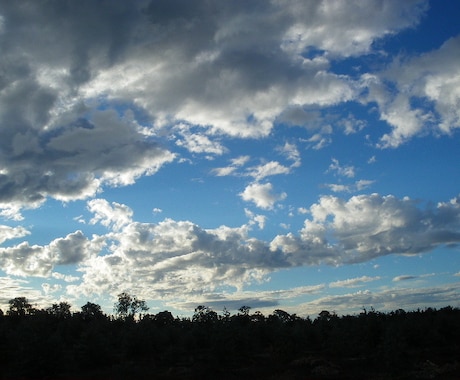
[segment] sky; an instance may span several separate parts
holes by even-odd
[[[368,0],[364,1],[272,0],[9,1],[0,0],[0,307],[6,312],[10,298],[23,296],[42,309],[58,302],[69,302],[75,312],[88,301],[99,304],[110,314],[120,292],[127,292],[147,301],[151,314],[164,310],[183,316],[191,315],[198,305],[234,312],[243,305],[267,314],[278,308],[302,316],[314,316],[323,310],[349,315],[371,308],[381,311],[451,306],[460,307],[460,36],[460,2],[448,0]]]

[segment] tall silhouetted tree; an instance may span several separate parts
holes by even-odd
[[[137,299],[137,297],[131,295],[125,292],[123,292],[118,295],[118,302],[115,303],[114,308],[116,314],[119,318],[124,320],[130,318],[135,319],[136,314],[147,311],[149,309],[144,300]]]

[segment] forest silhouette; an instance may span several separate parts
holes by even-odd
[[[150,315],[145,301],[122,292],[114,306],[114,315],[105,315],[99,305],[88,302],[77,312],[72,312],[70,304],[62,302],[45,309],[34,308],[24,296],[9,300],[9,308],[5,313],[0,310],[0,379],[267,379],[437,379],[460,380],[460,309],[449,307],[411,311],[397,310],[386,313],[364,309],[360,314],[339,316],[332,312],[323,311],[313,319],[309,317],[303,318],[279,309],[267,316],[246,306],[242,306],[235,315],[224,309],[220,314],[205,305],[198,306],[192,317],[174,317],[168,310]]]

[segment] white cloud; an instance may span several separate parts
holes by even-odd
[[[214,175],[219,176],[226,176],[230,175],[241,176],[246,176],[253,177],[257,182],[267,177],[276,175],[287,174],[291,173],[291,168],[295,167],[295,163],[289,167],[285,166],[281,164],[277,161],[273,161],[265,162],[259,165],[254,166],[247,168],[244,170],[237,170],[246,164],[249,159],[249,156],[243,156],[231,160],[231,165],[225,167],[215,168],[211,171]]]
[[[95,236],[90,240],[85,237],[81,231],[77,231],[62,238],[55,239],[47,245],[31,245],[27,242],[23,242],[14,246],[8,247],[0,247],[0,268],[8,274],[12,275],[21,276],[50,277],[55,265],[61,265],[78,264],[99,253],[104,243],[99,237]]]
[[[358,120],[352,115],[348,115],[348,117],[340,119],[337,123],[338,126],[343,128],[345,134],[348,135],[356,133],[360,131],[366,127],[366,121],[362,120]]]
[[[384,72],[374,75],[365,74],[362,78],[362,83],[369,91],[367,101],[376,102],[379,108],[381,119],[386,121],[391,127],[391,131],[381,137],[379,146],[383,148],[392,147],[397,147],[415,136],[431,133],[435,135],[452,133],[460,124],[460,115],[458,108],[460,97],[459,85],[460,81],[460,71],[458,67],[456,58],[460,49],[460,37],[454,37],[447,41],[438,49],[413,58],[398,59]],[[426,104],[422,109],[415,101]],[[394,87],[398,88],[395,96],[395,91]]]
[[[271,243],[272,250],[280,249],[289,256],[288,260],[294,265],[316,264],[321,262],[332,264],[363,262],[379,256],[391,254],[416,254],[431,250],[440,245],[456,243],[460,240],[459,228],[460,204],[459,199],[455,198],[448,202],[440,203],[434,208],[420,209],[416,202],[408,198],[399,199],[393,196],[381,196],[377,194],[355,196],[347,200],[331,196],[324,196],[315,204],[310,207],[311,219],[306,220],[299,236],[291,234],[277,236]]]
[[[55,272],[54,271],[51,275],[51,277],[58,280],[62,280],[66,282],[74,282],[79,280],[80,278],[76,276],[69,275],[65,275],[61,273]]]
[[[373,42],[377,39],[405,28],[416,26],[421,16],[427,10],[427,1],[410,1],[402,3],[370,1],[365,3],[345,3],[339,0],[310,3],[307,7],[304,2],[299,0],[293,2],[283,0],[276,3],[287,6],[286,10],[296,21],[288,30],[285,36],[284,48],[295,53],[304,51],[313,46],[318,49],[329,52],[334,55],[351,56],[368,52],[371,48]],[[330,27],[324,28],[325,23]]]
[[[214,175],[218,176],[222,176],[235,175],[239,173],[235,173],[238,169],[238,168],[243,166],[250,160],[250,156],[244,155],[246,156],[241,156],[231,159],[231,163],[230,166],[218,168],[216,168],[211,171]]]
[[[285,145],[278,148],[281,153],[285,155],[288,159],[292,161],[291,167],[293,168],[300,167],[301,165],[301,156],[298,150],[296,145],[287,142],[284,144]]]
[[[240,288],[244,284],[251,281],[260,281],[271,268],[283,267],[287,264],[279,253],[270,251],[264,243],[247,236],[248,226],[233,228],[223,226],[216,229],[205,230],[190,222],[167,219],[157,224],[151,224],[132,222],[123,226],[120,230],[110,232],[105,238],[110,240],[109,253],[102,256],[93,256],[83,262],[80,269],[83,273],[83,283],[68,286],[68,291],[75,295],[100,293],[107,292],[113,295],[119,288],[128,289],[143,297],[152,297],[169,298],[181,293],[184,297],[200,294],[204,291],[210,291],[219,286],[228,285]],[[255,217],[254,221],[262,222]]]
[[[344,184],[325,184],[325,186],[329,188],[331,191],[336,192],[347,192],[347,193],[359,191],[366,189],[372,185],[375,181],[371,180],[359,180],[355,182],[356,183],[346,185]]]
[[[306,142],[310,143],[311,148],[315,150],[319,150],[324,148],[329,145],[332,141],[331,137],[330,136],[332,133],[332,127],[329,125],[324,125],[326,126],[322,126],[319,132],[314,134],[309,138],[305,140]]]
[[[362,286],[362,284],[374,281],[380,280],[380,277],[376,276],[377,277],[362,276],[361,277],[343,280],[341,280],[329,283],[329,287],[332,288],[336,288],[353,287]]]
[[[88,210],[94,214],[94,216],[90,221],[91,224],[95,224],[99,222],[103,225],[107,227],[113,226],[114,230],[119,230],[125,225],[131,222],[133,214],[132,210],[125,205],[114,202],[111,204],[107,201],[103,199],[95,199],[88,202]]]
[[[355,169],[353,166],[347,165],[344,166],[340,165],[339,160],[332,158],[332,162],[328,168],[328,172],[333,172],[342,177],[353,178],[355,175]]]
[[[26,242],[10,247],[0,248],[0,268],[10,275],[27,275],[74,282],[65,286],[67,294],[76,297],[104,294],[115,296],[120,289],[126,289],[144,298],[170,300],[182,294],[185,299],[194,299],[224,286],[236,287],[240,292],[247,283],[263,281],[269,273],[284,268],[325,264],[334,265],[353,262],[363,262],[382,255],[418,253],[434,249],[438,246],[460,241],[459,229],[460,211],[458,199],[439,204],[433,208],[422,209],[412,200],[374,194],[367,196],[358,196],[345,200],[334,197],[323,197],[309,209],[310,219],[306,220],[303,228],[297,236],[291,233],[277,236],[270,244],[249,236],[253,224],[263,228],[265,217],[246,210],[249,223],[235,228],[224,226],[212,229],[204,229],[191,222],[166,219],[159,223],[140,223],[133,220],[132,211],[124,205],[99,200],[88,202],[89,210],[94,213],[93,223],[100,223],[108,228],[107,234],[85,238],[80,230],[52,241],[47,246],[31,245]],[[363,276],[330,283],[328,288],[358,286],[380,278]],[[64,265],[77,262],[82,278],[69,277],[55,271],[56,266]],[[317,301],[333,304],[338,298]],[[356,298],[362,301],[366,296],[364,291]]]
[[[326,184],[326,185],[331,191],[336,192],[351,192],[350,187],[349,185],[337,184]]]
[[[270,162],[249,168],[247,171],[247,175],[253,177],[257,182],[269,176],[284,174],[289,174],[291,170],[290,168],[282,165],[276,161],[270,161]]]
[[[16,227],[12,227],[3,225],[0,225],[0,244],[1,244],[7,240],[24,237],[30,234],[30,231],[29,231],[24,228],[20,226]]]
[[[256,214],[248,209],[245,208],[245,215],[250,219],[249,224],[250,225],[257,224],[260,230],[264,229],[267,218],[264,215]]]
[[[260,184],[256,182],[247,186],[243,192],[240,195],[242,199],[248,202],[253,202],[256,206],[260,208],[269,210],[273,208],[276,202],[286,199],[287,194],[283,192],[284,193],[276,194],[272,192],[273,188],[271,183]]]
[[[372,185],[376,182],[373,180],[358,180],[355,184],[357,191],[360,191],[366,189]]]
[[[44,283],[41,285],[45,294],[50,294],[55,293],[61,290],[62,288],[63,287],[59,284],[54,284]]]
[[[193,153],[206,153],[210,154],[221,155],[225,153],[228,150],[217,141],[211,141],[207,136],[203,134],[191,133],[181,128],[183,130],[181,133],[183,139],[176,140],[176,144],[185,148]]]

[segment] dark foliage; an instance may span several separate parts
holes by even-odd
[[[366,311],[354,316],[338,316],[323,310],[316,319],[302,318],[279,309],[266,316],[257,311],[251,314],[249,307],[243,307],[233,316],[226,309],[221,316],[206,306],[198,306],[192,318],[177,319],[168,311],[131,318],[142,308],[127,309],[126,314],[113,318],[102,313],[100,306],[89,302],[78,312],[72,313],[67,303],[56,304],[45,310],[33,309],[24,297],[10,301],[10,310],[4,315],[0,313],[0,379],[7,379],[198,379],[208,378],[231,379],[443,379],[460,379],[460,310],[455,308],[430,309],[406,312],[402,310],[386,313]]]

